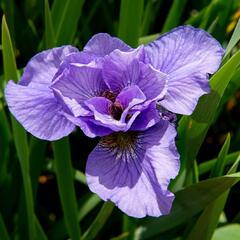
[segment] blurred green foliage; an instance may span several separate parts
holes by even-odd
[[[238,165],[240,149],[240,52],[239,48],[240,30],[240,2],[233,0],[204,0],[200,1],[188,0],[123,0],[119,1],[109,0],[102,1],[98,0],[25,0],[21,1],[7,0],[0,0],[0,9],[3,16],[1,36],[0,99],[0,240],[17,239],[49,239],[53,240],[68,239],[115,239],[145,239],[232,240],[239,239],[240,209],[240,194],[238,182],[240,178]],[[99,32],[106,32],[119,37],[135,48],[139,44],[146,44],[172,28],[184,24],[188,24],[205,29],[215,37],[227,49],[221,68],[211,79],[212,93],[202,97],[192,116],[185,116],[180,119],[178,128],[179,138],[177,142],[181,158],[181,170],[179,176],[171,184],[171,188],[177,195],[170,215],[158,218],[132,219],[119,211],[110,203],[104,203],[95,195],[89,192],[83,172],[88,154],[97,143],[87,139],[79,130],[66,139],[53,143],[38,140],[26,133],[13,117],[11,117],[4,100],[3,91],[6,82],[10,79],[17,81],[23,68],[33,55],[44,49],[71,43],[81,49],[92,35]],[[219,217],[224,215],[224,221]]]

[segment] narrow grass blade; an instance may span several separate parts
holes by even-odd
[[[187,240],[211,240],[214,231],[218,223],[220,215],[223,210],[226,203],[226,201],[230,191],[230,189],[229,189],[225,192],[214,201],[209,204],[204,210],[203,212],[198,219],[196,223],[192,228],[191,231],[186,239]],[[228,136],[223,147],[220,152],[219,157],[223,156],[225,149],[229,148],[230,138],[230,136]],[[235,172],[240,159],[239,156],[233,166],[227,174],[231,174]],[[221,173],[222,172],[215,172],[213,173],[217,175]],[[218,167],[217,165],[216,168]]]
[[[45,42],[45,47],[47,48],[51,48],[55,46],[55,35],[53,27],[52,18],[49,6],[49,4],[48,0],[45,0],[44,3],[45,22],[45,34],[44,38]]]
[[[160,35],[159,33],[155,34],[154,34],[146,36],[139,38],[139,45],[142,44],[147,44],[157,39]]]
[[[79,240],[81,234],[79,225],[77,217],[77,204],[75,194],[73,178],[73,170],[71,164],[70,148],[68,138],[63,138],[63,139],[53,142],[53,146],[55,163],[57,179],[58,186],[60,197],[61,202],[63,210],[65,223],[70,237],[73,240]]]
[[[76,170],[75,173],[75,178],[74,176],[75,180],[76,180],[80,182],[85,185],[87,185],[87,183],[86,178],[84,174],[78,170]]]
[[[230,40],[227,46],[225,54],[225,57],[228,56],[228,55],[236,44],[239,42],[240,38],[240,19],[239,19],[234,31]]]
[[[140,27],[141,27],[142,18],[144,1],[142,0],[121,0],[120,15],[118,31],[118,37],[120,38],[128,44],[133,47],[137,47],[138,45],[138,40],[140,36],[141,31]]]
[[[42,227],[39,222],[37,218],[35,217],[36,232],[36,240],[48,240],[46,235],[42,228]]]
[[[0,187],[5,180],[7,176],[7,159],[9,151],[9,144],[11,137],[10,127],[1,101],[0,102],[0,154],[1,152],[0,157]]]
[[[19,123],[12,117],[11,120],[12,120],[13,134],[16,148],[21,168],[22,175],[23,179],[24,189],[26,202],[26,206],[28,226],[28,231],[29,239],[35,239],[34,211],[33,200],[31,185],[31,181],[29,171],[29,157],[27,139],[26,133]],[[6,22],[5,18],[3,15],[2,26],[2,40],[4,67],[4,75],[5,79],[11,79],[17,81],[17,71],[14,54],[10,36]]]
[[[166,20],[162,29],[162,31],[163,33],[168,31],[175,27],[179,24],[181,16],[182,16],[186,2],[188,1],[184,0],[174,0],[169,12]]]
[[[101,200],[97,195],[90,193],[85,195],[78,201],[78,221],[82,221],[101,201]],[[63,219],[62,219],[58,221],[48,233],[48,235],[49,239],[53,240],[64,239],[67,235],[66,226]]]
[[[90,226],[86,232],[84,234],[82,238],[82,240],[90,240],[95,239],[98,233],[104,225],[108,219],[111,214],[114,207],[114,204],[111,202],[105,202],[102,207],[100,211],[94,221]]]
[[[214,8],[214,4],[212,4],[210,3],[207,7],[205,12],[202,18],[202,19],[201,23],[199,27],[203,29],[207,29],[208,25],[210,21],[211,13],[213,12]]]
[[[240,172],[235,174],[227,175],[226,176],[214,178],[202,181],[198,183],[177,192],[175,196],[176,196],[171,213],[158,219],[146,219],[146,221],[143,220],[142,223],[146,230],[142,234],[141,239],[148,239],[170,230],[184,223],[209,205],[213,201],[215,200],[240,180]]]
[[[188,19],[186,20],[184,24],[189,24],[195,26],[200,26],[200,25],[203,21],[204,17],[206,13],[210,6],[211,8],[211,12],[215,12],[213,13],[219,12],[222,8],[222,3],[219,1],[211,1],[211,3],[202,9],[196,14],[195,14]]]
[[[211,172],[210,177],[215,177],[223,175],[223,173],[225,165],[226,157],[229,150],[230,145],[230,141],[231,137],[229,133],[228,134],[225,141],[223,146],[222,147],[220,151],[215,165]]]
[[[127,240],[131,240],[134,239],[134,234],[136,227],[137,220],[128,216],[124,214],[123,217],[123,228],[122,232],[128,235],[127,236],[127,237],[123,239]]]
[[[8,233],[3,220],[0,212],[0,239],[5,240],[10,240],[9,235],[8,237]]]
[[[204,162],[200,164],[199,165],[199,173],[200,175],[205,174],[211,170],[216,163],[217,162],[217,158],[213,159],[212,159],[208,161]],[[236,151],[238,152],[234,152],[226,155],[226,159],[223,161],[226,162],[226,166],[232,164],[236,161],[237,158],[240,153],[240,151]]]
[[[160,12],[159,11],[159,9],[162,3],[162,0],[154,1],[156,0],[150,0],[145,2],[146,6],[144,7],[144,11],[142,25],[142,29],[141,35],[147,35],[152,24],[155,21],[156,17],[156,13]]]
[[[83,0],[68,0],[64,1],[60,0],[54,0],[53,6],[52,9],[52,14],[53,28],[55,29],[56,39],[56,44],[59,45],[68,44],[72,42],[73,40],[74,34],[76,33],[78,21],[81,15],[83,5],[85,1]]]
[[[35,199],[37,191],[39,175],[40,175],[45,158],[45,153],[47,145],[47,142],[45,141],[40,140],[34,137],[32,137],[31,140],[29,150],[30,148],[30,154],[29,158],[30,166],[30,173],[32,185],[32,190],[34,198]]]

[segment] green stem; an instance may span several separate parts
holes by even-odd
[[[77,217],[77,203],[75,195],[74,186],[73,170],[71,165],[70,148],[68,138],[64,138],[54,142],[53,145],[55,163],[57,179],[58,186],[59,190],[60,198],[63,210],[65,223],[71,239],[74,240],[79,240],[81,235],[80,229]]]
[[[84,234],[81,240],[89,240],[96,239],[96,237],[98,233],[105,224],[107,220],[111,214],[114,207],[114,204],[111,202],[105,202],[102,207],[100,211],[95,219],[88,229]]]

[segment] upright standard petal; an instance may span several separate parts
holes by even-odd
[[[40,85],[47,87],[51,84],[52,80],[60,65],[64,58],[70,54],[73,53],[79,52],[78,49],[71,46],[62,46],[64,47],[60,47],[47,50],[41,52],[34,56],[28,63],[24,70],[24,72],[18,84],[23,85],[35,84]]]
[[[151,67],[151,65],[145,64],[142,62],[144,59],[144,53],[143,48],[142,46],[130,52],[122,52],[118,50],[115,51],[105,58],[103,66],[103,77],[106,83],[111,90],[116,92],[126,87],[137,85],[145,95],[149,99],[161,99],[165,94],[167,85],[166,78],[166,74],[163,73]]]
[[[160,216],[169,213],[174,199],[174,195],[168,191],[168,187],[170,180],[176,176],[179,170],[179,156],[176,149],[174,141],[176,134],[175,128],[167,121],[161,121],[151,128],[143,132],[138,132],[114,133],[103,138],[89,156],[87,163],[86,171],[87,181],[90,189],[101,197],[105,201],[110,200],[116,204],[120,209],[130,216],[137,217],[143,217],[147,215],[152,216]]]
[[[102,69],[88,66],[76,66],[70,64],[63,72],[54,82],[51,87],[56,90],[60,91],[63,96],[74,99],[81,104],[84,101],[92,97],[99,96],[108,88],[102,78]]]
[[[62,109],[62,105],[58,103],[53,94],[51,90],[44,87],[26,86],[19,85],[14,83],[13,81],[9,81],[5,89],[5,95],[8,106],[11,112],[20,123],[22,124],[25,129],[33,135],[41,139],[53,141],[61,138],[71,133],[74,129],[74,125],[64,117],[61,113]]]
[[[150,64],[155,68],[167,74],[168,76],[168,89],[165,97],[160,104],[170,111],[177,113],[188,115],[192,113],[200,96],[209,92],[210,90],[208,82],[209,74],[216,72],[219,67],[224,51],[220,44],[210,35],[203,30],[194,28],[190,26],[182,26],[174,29],[168,33],[165,34],[145,47],[145,62]]]
[[[115,37],[112,37],[108,34],[104,33],[100,33],[95,35],[88,41],[83,50],[89,54],[91,54],[97,57],[104,57],[104,56],[109,54],[116,49],[118,49],[125,52],[130,50],[131,49],[129,46],[119,39]]]

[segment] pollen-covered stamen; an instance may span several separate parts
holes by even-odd
[[[100,144],[102,147],[113,148],[117,148],[122,150],[126,149],[130,149],[135,145],[137,138],[137,132],[131,131],[127,132],[118,132],[112,133],[112,134],[102,138],[100,142]]]
[[[113,102],[115,102],[115,101],[117,94],[111,91],[104,91],[101,95],[101,96],[106,98]]]
[[[123,113],[123,108],[121,104],[122,103],[116,102],[115,102],[109,106],[109,112],[112,117],[116,120],[120,120],[121,119],[122,111]]]

